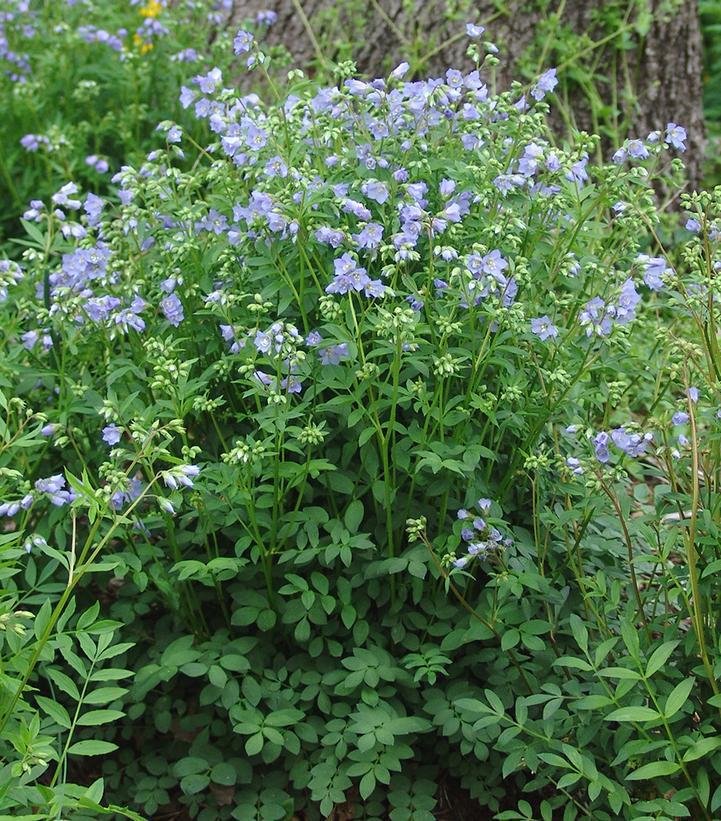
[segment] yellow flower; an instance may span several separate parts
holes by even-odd
[[[133,42],[136,47],[142,55],[147,54],[153,47],[152,43],[145,42],[139,34],[135,33],[133,38]]]
[[[139,12],[143,17],[152,18],[159,16],[163,8],[159,0],[148,0],[145,6],[140,8]]]

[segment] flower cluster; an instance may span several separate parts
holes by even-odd
[[[461,525],[460,535],[465,544],[466,552],[462,555],[452,560],[453,567],[457,569],[463,569],[470,565],[474,559],[483,560],[503,549],[512,545],[513,541],[509,536],[505,536],[494,526],[487,521],[488,517],[492,511],[493,504],[490,499],[481,498],[471,510],[463,508],[458,510],[457,518]]]
[[[592,440],[596,459],[602,463],[607,463],[611,457],[609,447],[610,443],[627,455],[636,458],[646,454],[649,444],[653,442],[653,435],[650,431],[644,434],[638,433],[629,433],[625,428],[621,427],[609,432],[601,431],[594,436]]]

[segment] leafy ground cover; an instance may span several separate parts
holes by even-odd
[[[558,78],[550,67],[530,83],[493,91],[498,51],[472,22],[467,28],[469,66],[437,78],[408,80],[406,64],[371,82],[343,64],[326,85],[294,72],[283,78],[250,30],[215,39],[219,63],[179,69],[179,108],[158,124],[144,112],[143,151],[103,182],[74,164],[56,186],[56,146],[38,139],[37,158],[50,161],[46,193],[25,210],[13,255],[0,264],[0,499],[3,593],[0,614],[0,809],[9,817],[355,818],[432,819],[447,811],[447,792],[461,790],[471,815],[504,819],[717,817],[721,801],[718,587],[721,367],[717,338],[721,191],[679,196],[686,133],[676,122],[623,142],[607,163],[594,162],[598,138],[584,134],[558,146],[547,123]],[[147,71],[98,43],[119,71]],[[133,10],[151,22],[161,19],[158,3]],[[257,92],[239,92],[234,79],[242,69]]]

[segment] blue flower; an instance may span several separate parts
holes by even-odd
[[[92,228],[99,224],[101,217],[101,213],[105,203],[102,199],[93,193],[89,193],[86,198],[83,207],[88,219],[88,223]]]
[[[27,494],[22,498],[12,502],[0,503],[0,516],[11,517],[15,516],[20,510],[28,510],[32,505],[34,498],[32,494]]]
[[[402,79],[411,67],[408,62],[405,61],[400,63],[397,67],[392,70],[389,76],[393,79]]]
[[[666,143],[671,146],[682,152],[686,150],[685,140],[687,139],[687,132],[683,127],[673,122],[669,122],[666,127],[665,138]]]
[[[451,196],[454,191],[456,187],[456,182],[452,180],[448,179],[442,179],[439,185],[439,192],[444,199],[446,199]]]
[[[175,515],[175,510],[172,504],[169,499],[163,498],[159,498],[158,503],[159,507],[165,512],[171,515]]]
[[[544,316],[531,319],[531,332],[536,335],[543,341],[545,341],[550,338],[556,338],[558,335],[558,329],[553,325],[549,316],[545,315]]]
[[[334,279],[326,288],[326,293],[337,294],[346,294],[353,291],[358,292],[364,292],[366,296],[382,296],[387,288],[378,280],[371,280],[367,273],[366,269],[358,265],[354,258],[350,254],[346,253],[334,261],[335,275]]]
[[[116,510],[121,509],[124,505],[136,500],[141,494],[145,486],[143,482],[137,478],[132,478],[128,485],[127,490],[118,490],[112,495],[110,501],[111,507]]]
[[[474,542],[468,545],[468,555],[472,557],[475,556],[482,558],[489,553],[489,545],[485,543],[481,542]]]
[[[543,148],[535,143],[530,143],[524,148],[524,152],[518,163],[518,171],[525,176],[529,177],[536,173],[539,167],[539,162],[543,156]]]
[[[664,285],[664,277],[674,273],[674,270],[667,264],[665,259],[661,257],[651,257],[644,254],[638,255],[638,260],[645,268],[643,275],[644,283],[652,290],[657,291],[662,289]]]
[[[338,248],[345,240],[345,233],[341,230],[322,226],[316,230],[315,237],[318,241],[329,245],[334,248]]]
[[[592,440],[597,460],[602,463],[607,463],[610,458],[610,454],[608,446],[609,440],[609,433],[601,431]]]
[[[499,250],[494,250],[481,258],[480,263],[480,270],[484,273],[497,278],[504,270],[508,268],[508,261],[504,259]]]
[[[568,457],[566,460],[566,464],[571,470],[574,475],[581,475],[585,472],[579,460],[575,457]]]
[[[72,199],[72,195],[78,192],[78,186],[73,182],[69,182],[62,186],[51,198],[54,204],[63,206],[73,210],[78,210],[81,206],[81,201],[76,199]]]
[[[273,338],[270,332],[257,331],[254,340],[254,344],[258,352],[262,354],[269,354],[272,348],[273,342]]]
[[[353,239],[359,249],[375,249],[379,247],[383,238],[383,228],[379,223],[371,222],[366,224],[360,232],[353,235]]]
[[[55,506],[62,506],[71,502],[77,497],[73,490],[65,490],[66,480],[62,475],[58,474],[47,478],[37,480],[34,486],[37,491],[48,496],[51,503]]]
[[[615,429],[611,433],[611,438],[616,447],[635,458],[645,453],[648,443],[653,439],[650,433],[643,435],[637,433],[629,434],[623,427]]]
[[[462,73],[456,69],[451,69],[449,68],[446,72],[446,81],[447,85],[454,89],[461,88],[463,85],[464,78]]]
[[[285,178],[288,174],[288,168],[286,164],[280,156],[276,155],[266,162],[265,169],[266,175],[270,177],[276,177]]]
[[[262,10],[257,13],[256,18],[256,24],[260,26],[263,25],[268,26],[272,26],[277,20],[278,15],[275,11],[269,10]]]
[[[160,304],[163,312],[166,318],[170,324],[176,327],[180,325],[184,318],[184,312],[182,303],[175,293],[171,293],[170,295],[162,299]]]
[[[193,479],[198,476],[200,469],[196,465],[184,464],[175,467],[169,470],[161,472],[161,476],[166,486],[174,490],[178,489],[181,485],[192,489],[194,485]]]
[[[319,356],[320,360],[323,365],[336,365],[349,356],[348,347],[346,343],[342,343],[338,345],[331,346],[319,351]]]
[[[112,425],[105,426],[102,431],[102,437],[103,441],[110,446],[118,444],[121,438],[122,430],[117,425],[111,424]]]
[[[21,146],[27,151],[32,152],[37,152],[41,146],[49,146],[50,143],[47,137],[40,135],[30,133],[23,136],[20,141]]]
[[[389,194],[388,187],[383,183],[377,180],[371,180],[361,184],[361,191],[367,198],[382,204],[388,200]]]
[[[542,100],[547,93],[551,93],[558,84],[557,73],[556,68],[550,68],[539,77],[537,82],[531,89],[531,96],[538,101]]]
[[[587,336],[591,336],[594,332],[601,336],[607,336],[611,333],[613,316],[603,299],[597,296],[588,301],[585,305],[579,316],[580,325],[586,326],[586,332]]]
[[[648,159],[649,153],[646,147],[642,141],[638,139],[628,140],[626,144],[626,150],[629,156],[635,159]]]
[[[619,296],[618,303],[615,309],[616,321],[619,325],[624,325],[631,321],[635,316],[636,308],[641,298],[636,290],[632,279],[630,278],[623,283]]]
[[[213,94],[222,82],[222,71],[217,67],[215,67],[204,75],[198,75],[193,78],[193,82],[199,87],[202,93],[207,94]]]
[[[588,179],[588,175],[586,168],[588,161],[588,155],[584,154],[580,159],[571,165],[570,169],[566,172],[565,177],[570,181],[575,183],[580,186]]]

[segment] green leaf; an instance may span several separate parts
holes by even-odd
[[[265,738],[273,744],[280,746],[284,745],[283,744],[283,737],[280,732],[276,729],[272,727],[264,727],[262,731]]]
[[[577,669],[586,672],[590,672],[593,668],[586,660],[568,656],[564,656],[553,661],[553,665],[556,666]]]
[[[475,714],[480,714],[488,712],[486,707],[479,699],[465,698],[455,699],[454,704],[456,708],[461,710]]]
[[[100,605],[97,600],[89,609],[82,613],[78,620],[76,629],[79,631],[87,630],[97,619],[100,611]]]
[[[189,795],[195,794],[200,792],[206,788],[210,782],[210,778],[204,774],[191,774],[181,779],[180,786],[184,794]]]
[[[520,639],[520,632],[516,629],[511,629],[503,634],[501,641],[501,649],[504,651],[511,649],[519,643]]]
[[[606,721],[625,722],[651,721],[660,719],[660,715],[656,710],[643,706],[630,706],[623,707],[614,711],[605,717]]]
[[[208,674],[209,682],[220,689],[224,688],[228,678],[227,674],[224,671],[219,665],[211,665]]]
[[[101,653],[99,654],[98,659],[100,661],[108,660],[122,654],[136,646],[134,642],[123,642],[109,647]]]
[[[594,710],[607,707],[612,703],[611,699],[604,695],[600,694],[593,694],[579,699],[573,702],[572,707],[579,710]]]
[[[721,746],[721,736],[705,737],[694,744],[683,754],[683,762],[693,761],[706,756]]]
[[[400,717],[391,719],[383,724],[384,728],[394,735],[402,735],[419,732],[426,732],[431,729],[431,723],[427,720],[419,717],[411,716],[406,717]]]
[[[571,628],[573,636],[582,651],[586,652],[588,648],[588,631],[583,622],[577,614],[571,614],[569,618],[569,624]]]
[[[424,563],[420,561],[410,560],[408,564],[408,572],[413,576],[417,578],[424,579],[427,574],[427,567]]]
[[[362,799],[367,800],[375,789],[376,783],[375,775],[371,772],[367,772],[361,779],[359,786],[359,791]]]
[[[260,630],[265,632],[271,629],[275,625],[277,617],[275,611],[269,609],[265,609],[259,613],[256,622]]]
[[[598,675],[605,677],[636,681],[640,681],[642,677],[638,672],[624,667],[609,667],[599,671]]]
[[[547,621],[539,619],[531,619],[521,625],[521,631],[524,633],[534,635],[542,635],[550,631],[550,625]]]
[[[626,780],[642,780],[671,775],[680,770],[680,766],[677,762],[661,761],[653,762],[640,767],[626,776]]]
[[[79,700],[80,696],[78,689],[72,679],[60,670],[53,668],[46,670],[47,676],[59,687],[61,691],[65,693],[75,700]]]
[[[634,659],[638,659],[640,651],[639,639],[637,630],[634,624],[624,620],[621,625],[621,632],[622,638],[630,655]]]
[[[558,781],[557,785],[559,790],[564,789],[578,782],[582,777],[580,773],[575,772],[571,772],[563,775]]]
[[[595,650],[594,661],[597,668],[601,666],[601,665],[617,642],[617,638],[610,638],[601,643]]]
[[[538,758],[543,761],[557,767],[561,768],[570,769],[572,765],[560,756],[554,753],[538,753]]]
[[[78,718],[77,724],[81,726],[97,726],[119,720],[125,715],[122,711],[114,710],[92,710],[85,713]]]
[[[57,724],[66,729],[70,729],[72,725],[70,717],[64,706],[49,698],[39,695],[35,697],[39,707],[51,717]]]
[[[356,612],[354,608],[350,605],[344,605],[341,611],[341,620],[343,624],[346,629],[350,629],[355,621],[356,617]]]
[[[222,762],[215,765],[212,769],[210,774],[211,780],[215,783],[227,786],[231,786],[235,784],[237,780],[237,774],[235,768],[230,764],[226,762]]]
[[[49,598],[44,601],[34,620],[34,632],[37,639],[41,640],[50,622],[52,611],[52,605]]]
[[[87,756],[106,755],[118,749],[118,745],[110,742],[98,740],[84,740],[74,744],[69,748],[68,753],[72,755]]]
[[[264,745],[264,737],[262,733],[258,732],[247,739],[245,746],[245,750],[248,755],[255,755],[261,752]]]
[[[204,758],[190,756],[177,761],[174,765],[172,769],[176,777],[181,778],[188,775],[204,772],[209,768],[209,764]]]
[[[364,508],[363,503],[359,500],[353,500],[349,505],[344,516],[344,522],[347,529],[351,534],[356,534],[362,522],[364,514]]]
[[[186,635],[174,641],[164,650],[159,663],[164,666],[179,667],[184,664],[195,661],[200,656],[200,652],[191,647],[194,637],[191,635]]]
[[[664,714],[667,719],[675,715],[684,705],[688,699],[695,683],[695,678],[691,677],[684,680],[677,685],[668,696],[664,708]]]
[[[488,689],[484,689],[484,694],[493,712],[499,715],[505,715],[505,708],[500,698],[492,691]]]
[[[94,705],[106,704],[122,697],[128,692],[127,688],[119,687],[113,687],[109,686],[99,688],[86,694],[84,699],[84,703]]]
[[[711,800],[711,807],[710,805],[711,812],[715,812],[717,810],[721,807],[721,784],[719,784],[715,790]]]
[[[649,659],[646,669],[645,675],[648,679],[663,666],[679,643],[678,641],[670,641],[664,643],[654,651]]]

